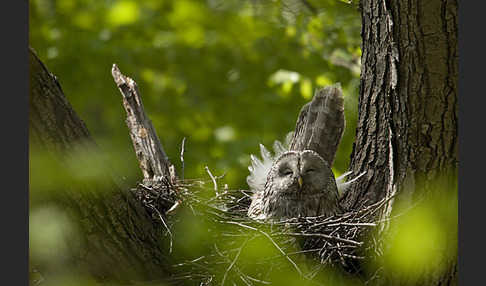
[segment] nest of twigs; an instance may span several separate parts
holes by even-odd
[[[226,185],[222,190],[216,183],[219,178],[211,176],[211,180],[188,180],[172,182],[166,180],[150,186],[140,184],[134,191],[156,223],[160,224],[166,235],[168,243],[168,255],[173,257],[173,275],[169,281],[182,284],[205,285],[255,285],[271,283],[273,275],[269,272],[294,272],[297,277],[318,283],[319,273],[329,268],[338,269],[342,272],[356,274],[361,272],[360,263],[366,256],[377,254],[378,244],[374,238],[373,231],[379,224],[379,212],[386,204],[386,200],[330,217],[314,217],[296,218],[278,222],[269,222],[256,221],[247,217],[246,213],[251,201],[251,192],[242,190],[229,190]],[[184,235],[193,235],[176,233],[177,224],[188,217],[179,217],[184,208],[185,213],[189,213],[208,229],[201,242],[207,246],[204,253],[198,252],[192,257],[186,255],[182,258],[172,249]],[[273,254],[269,258],[267,253],[262,253],[261,257],[243,254],[251,249],[251,245],[254,241],[265,242],[268,248],[273,248]]]

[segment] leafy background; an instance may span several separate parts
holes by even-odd
[[[354,140],[357,116],[360,63],[360,16],[356,4],[335,0],[147,0],[141,1],[119,0],[30,0],[30,45],[53,74],[57,76],[67,98],[84,121],[116,176],[124,178],[127,185],[132,186],[142,177],[128,134],[120,94],[111,76],[112,63],[116,63],[123,73],[133,78],[140,88],[146,110],[156,129],[167,154],[180,174],[181,166],[179,158],[181,143],[185,136],[185,178],[208,178],[204,167],[208,166],[215,175],[227,174],[222,181],[232,188],[245,188],[250,155],[259,153],[259,142],[270,147],[274,140],[282,140],[293,129],[301,107],[310,100],[316,88],[340,82],[344,91],[346,128],[333,168],[336,176],[347,170]],[[30,146],[30,187],[29,246],[31,264],[51,268],[60,273],[66,263],[63,256],[70,248],[66,242],[76,235],[76,222],[70,221],[62,206],[53,203],[61,186],[82,184],[90,180],[103,184],[106,177],[105,169],[94,164],[89,153],[75,153],[65,169],[48,160],[47,155]],[[386,238],[391,246],[380,263],[387,265],[392,273],[403,273],[412,278],[426,271],[435,271],[443,256],[454,259],[457,254],[457,186],[451,186],[451,195],[434,198],[397,221],[395,235]],[[62,275],[57,285],[91,285],[78,279],[71,284]],[[198,222],[189,228],[193,237],[200,237]],[[261,255],[268,247],[255,247],[254,255]],[[290,282],[292,277],[285,275],[281,279]],[[188,250],[192,255],[198,245]],[[31,282],[37,278],[31,272]]]
[[[339,1],[293,1],[186,0],[172,1],[150,0],[141,1],[89,0],[30,0],[30,44],[49,68],[58,78],[67,98],[84,121],[103,151],[107,153],[116,171],[132,183],[141,177],[125,123],[125,116],[120,95],[109,72],[113,63],[138,83],[146,109],[158,133],[166,152],[180,174],[181,168],[179,157],[182,139],[187,138],[184,157],[186,179],[207,177],[204,166],[208,166],[215,175],[226,174],[224,180],[231,188],[247,188],[245,179],[248,174],[249,154],[259,152],[258,143],[271,146],[274,140],[283,140],[286,134],[294,128],[299,110],[312,96],[317,87],[340,82],[344,90],[347,127],[333,167],[337,176],[346,170],[355,133],[359,76],[360,40],[360,22],[359,13],[355,5]]]

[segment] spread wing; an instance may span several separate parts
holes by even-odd
[[[278,158],[284,153],[288,151],[291,138],[293,134],[291,131],[286,137],[284,143],[276,140],[273,145],[273,154],[262,144],[260,144],[260,150],[262,161],[251,153],[251,166],[248,167],[250,174],[247,178],[248,185],[253,192],[252,200],[248,210],[248,216],[254,219],[265,219],[265,216],[263,212],[264,204],[263,199],[265,187],[271,187],[271,182],[268,181],[268,175],[276,159]]]
[[[316,152],[320,155],[332,166],[338,146],[341,140],[345,126],[344,109],[344,100],[340,85],[340,83],[320,89],[316,91],[312,101],[303,106],[299,115],[296,125],[295,132],[290,143],[290,150],[302,151],[303,150],[312,150]]]
[[[250,155],[251,161],[251,166],[248,167],[250,174],[247,178],[247,183],[251,190],[255,192],[263,192],[267,178],[269,172],[274,162],[278,157],[289,149],[290,140],[292,137],[292,133],[289,133],[286,137],[285,142],[282,144],[280,141],[276,140],[273,145],[273,154],[262,144],[260,144],[260,150],[262,161],[253,154]]]

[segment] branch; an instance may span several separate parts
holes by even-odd
[[[127,114],[126,124],[129,129],[130,135],[135,151],[138,160],[144,177],[144,182],[148,182],[159,181],[164,178],[168,181],[171,176],[169,170],[171,165],[165,153],[153,126],[144,109],[139,91],[136,82],[132,79],[122,74],[116,64],[113,64],[112,71],[112,75],[123,97],[123,105]]]

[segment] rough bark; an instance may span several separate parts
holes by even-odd
[[[359,115],[356,138],[351,159],[351,169],[356,172],[367,171],[367,182],[356,187],[347,200],[350,207],[366,201],[373,201],[395,192],[397,187],[405,184],[416,191],[427,187],[427,183],[433,181],[444,173],[456,172],[458,159],[457,126],[457,1],[384,1],[362,0],[362,7],[362,66],[359,105]]]
[[[362,28],[362,67],[359,100],[359,116],[355,143],[353,147],[350,169],[356,173],[367,171],[366,178],[348,192],[345,200],[347,208],[355,208],[359,205],[374,202],[384,197],[396,194],[398,199],[410,201],[430,189],[434,180],[446,178],[453,180],[456,176],[458,159],[457,124],[457,79],[458,75],[457,58],[457,0],[442,0],[422,1],[418,0],[396,1],[361,0]],[[456,267],[454,262],[446,276],[429,283],[434,284],[447,285],[456,283]],[[388,215],[391,211],[393,204],[392,199],[384,215]]]
[[[127,117],[126,121],[132,141],[144,178],[144,182],[149,184],[153,181],[159,181],[164,178],[171,178],[170,169],[171,165],[152,124],[145,112],[140,94],[136,82],[121,73],[115,63],[112,68],[112,75],[123,97],[123,105],[127,113]]]
[[[101,186],[94,184],[68,184],[59,187],[63,190],[61,197],[57,197],[57,202],[72,215],[73,221],[78,223],[81,247],[79,252],[73,254],[69,259],[80,273],[86,272],[100,279],[104,278],[126,280],[135,277],[142,279],[152,279],[164,277],[168,266],[161,243],[162,231],[159,225],[152,222],[146,211],[127,189],[121,186],[111,176],[107,167],[106,182]],[[76,148],[96,148],[85,125],[70,106],[57,80],[46,68],[31,49],[29,55],[30,68],[29,131],[31,147],[47,153],[59,163],[59,169],[63,167],[71,152]],[[105,164],[100,160],[99,164]]]

